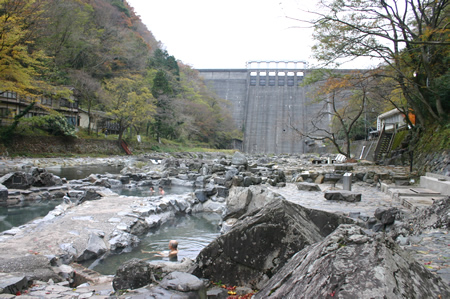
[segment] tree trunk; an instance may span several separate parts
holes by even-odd
[[[122,127],[122,125],[119,125],[119,129],[118,133],[119,133],[118,139],[119,143],[119,145],[122,140],[123,135],[125,128]]]
[[[86,101],[88,102],[88,135],[91,135],[92,130],[91,129],[91,117],[92,119],[91,112],[91,108],[92,104],[91,106],[92,101],[90,100]]]

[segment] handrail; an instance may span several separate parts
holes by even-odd
[[[388,146],[386,150],[388,152],[390,151],[394,142],[395,136],[397,133],[397,131],[394,131],[392,135]]]
[[[377,145],[374,152],[374,158],[373,156],[375,163],[378,159],[378,157],[381,147],[382,141],[384,137],[385,133],[385,125],[384,123],[382,129],[378,138]]]

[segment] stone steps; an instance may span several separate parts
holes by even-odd
[[[87,268],[77,263],[72,263],[71,266],[74,270],[76,274],[75,280],[77,280],[74,285],[79,285],[86,282],[92,282],[97,283],[99,279],[103,277],[100,273],[93,270]]]
[[[439,199],[444,198],[444,196],[432,197],[428,197],[425,196],[421,197],[400,197],[399,200],[402,204],[404,206],[408,208],[412,211],[414,212],[418,209],[424,207],[431,206],[434,202],[434,201]]]

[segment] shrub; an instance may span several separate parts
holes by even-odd
[[[20,124],[25,124],[30,126],[34,128],[38,128],[46,131],[50,134],[56,136],[66,136],[77,137],[76,134],[75,127],[68,123],[67,119],[63,116],[59,114],[50,114],[52,115],[41,116],[37,116],[29,118],[23,119]]]

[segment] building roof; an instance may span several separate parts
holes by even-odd
[[[379,115],[378,117],[379,119],[383,119],[394,115],[400,114],[404,115],[402,114],[405,114],[398,109],[396,108],[394,109],[393,109],[389,111]]]

